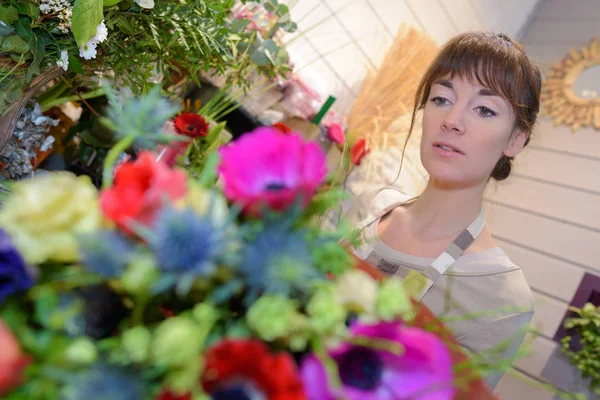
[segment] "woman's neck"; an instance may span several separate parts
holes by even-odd
[[[414,232],[443,237],[457,235],[474,221],[480,213],[483,199],[485,184],[458,188],[444,187],[430,179],[429,183],[421,196],[406,210]]]

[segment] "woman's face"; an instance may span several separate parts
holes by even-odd
[[[503,154],[513,158],[524,146],[526,135],[518,130],[513,129],[515,117],[511,104],[504,98],[478,83],[456,77],[439,79],[433,83],[423,113],[423,134],[421,144],[421,158],[425,168],[433,179],[444,185],[457,186],[471,186],[483,184],[487,181],[494,167]]]

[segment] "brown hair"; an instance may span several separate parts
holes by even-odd
[[[505,34],[496,34],[488,32],[467,32],[453,37],[440,50],[421,80],[416,93],[413,113],[407,141],[412,133],[417,111],[423,109],[427,102],[432,84],[438,79],[447,76],[474,80],[504,97],[511,103],[515,114],[514,128],[518,128],[527,135],[525,146],[529,143],[531,133],[539,111],[541,86],[541,75],[539,69],[529,60],[522,46]],[[506,179],[510,175],[513,159],[503,155],[497,163],[490,177],[498,181]]]

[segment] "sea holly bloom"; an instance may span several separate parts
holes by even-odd
[[[329,386],[325,367],[317,357],[310,355],[303,360],[301,366],[301,377],[309,400],[333,400],[337,398],[344,398],[350,400],[381,400],[396,399],[427,400],[451,400],[454,395],[452,368],[452,362],[449,350],[437,336],[418,328],[406,327],[399,322],[382,322],[368,325],[355,323],[350,329],[351,337],[378,340],[384,340],[389,347],[384,350],[382,346],[368,347],[351,344],[343,344],[329,351],[330,355],[337,364],[342,385],[341,389],[334,389]]]
[[[164,209],[159,215],[156,222],[153,236],[150,241],[150,246],[155,253],[159,269],[167,276],[171,277],[180,293],[185,295],[195,278],[201,276],[205,277],[211,275],[216,269],[219,263],[230,265],[235,263],[235,255],[240,246],[235,230],[228,224],[220,225],[211,219],[211,211],[202,217],[190,208],[178,210],[169,207]]]
[[[269,400],[302,400],[306,398],[293,358],[287,353],[272,354],[262,341],[249,339],[224,339],[208,349],[204,355],[205,359],[205,366],[201,381],[204,389],[213,400],[253,399],[255,398]]]
[[[279,226],[269,226],[260,232],[244,246],[241,261],[239,268],[244,276],[251,294],[267,293],[288,296],[310,293],[313,282],[324,279],[314,266],[312,255],[305,238],[306,234],[301,231],[291,231]]]
[[[242,206],[244,211],[257,216],[265,206],[273,210],[284,210],[297,203],[306,206],[326,176],[326,155],[317,142],[307,142],[298,134],[283,134],[273,127],[263,127],[245,135],[220,149],[221,162],[219,166],[219,172],[224,184],[224,194],[229,200]]]
[[[162,209],[166,201],[183,198],[187,192],[187,177],[183,171],[173,170],[163,163],[155,161],[155,156],[150,152],[142,152],[136,161],[123,163],[116,172],[113,186],[101,193],[100,204],[103,213],[109,220],[114,221],[125,233],[131,233],[135,224],[150,226],[153,222],[158,211]]]
[[[63,387],[60,398],[66,400],[79,400],[83,399],[92,400],[102,400],[106,399],[117,400],[142,400],[146,398],[146,391],[139,378],[117,367],[102,364],[98,364],[73,375],[70,381]]]

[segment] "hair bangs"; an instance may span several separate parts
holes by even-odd
[[[521,66],[515,57],[511,43],[497,37],[484,36],[475,38],[469,37],[449,43],[439,54],[431,72],[430,84],[443,77],[459,77],[468,81],[476,82],[508,100],[514,107],[518,107],[524,103],[524,99],[519,98],[519,94],[524,92],[520,85],[523,79]]]

